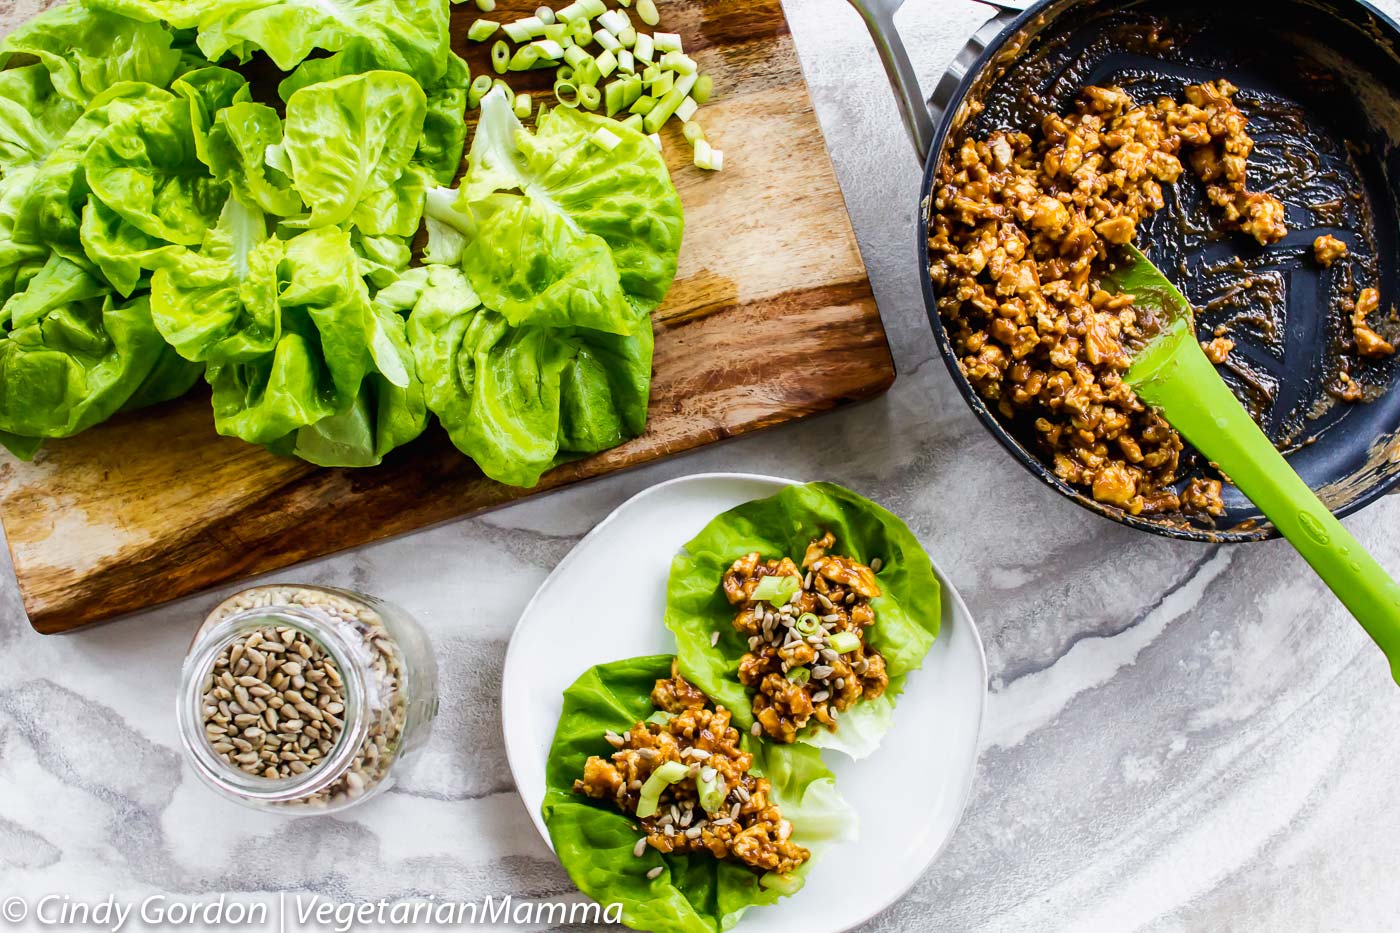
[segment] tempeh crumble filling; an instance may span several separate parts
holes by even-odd
[[[762,733],[780,742],[791,743],[812,720],[836,730],[840,714],[861,700],[879,698],[890,684],[883,656],[865,643],[864,632],[876,619],[871,601],[882,595],[876,576],[878,565],[868,566],[849,557],[829,554],[836,541],[829,531],[809,544],[800,569],[789,557],[764,561],[756,551],[736,560],[723,578],[723,590],[730,603],[739,608],[732,626],[748,638],[749,651],[741,659],[738,671],[739,682],[754,691],[752,703],[756,734]]]
[[[1245,116],[1232,99],[1238,90],[1224,79],[1186,87],[1183,102],[1166,98],[1140,105],[1118,87],[1086,87],[1069,115],[1047,114],[1037,135],[999,131],[980,141],[965,135],[953,142],[940,167],[930,220],[931,274],[954,350],[970,384],[1000,415],[1032,425],[1038,444],[1058,477],[1131,514],[1189,512],[1223,515],[1220,480],[1194,478],[1181,493],[1174,491],[1183,444],[1175,429],[1141,402],[1122,377],[1132,362],[1131,349],[1151,337],[1128,295],[1110,295],[1097,284],[1116,247],[1133,242],[1140,221],[1164,206],[1163,186],[1176,183],[1188,167],[1201,181],[1221,223],[1267,245],[1285,237],[1284,205],[1271,195],[1247,190],[1247,162],[1253,147]],[[1206,351],[1221,358],[1231,348],[1212,343]]]
[[[673,661],[671,678],[657,681],[650,700],[660,712],[650,720],[636,723],[624,736],[609,732],[604,738],[617,750],[608,758],[593,755],[586,762],[582,779],[574,781],[574,792],[613,802],[620,811],[636,818],[643,833],[633,853],[639,858],[648,846],[664,853],[708,853],[719,859],[732,859],[759,873],[787,874],[809,859],[810,851],[792,841],[793,827],[770,798],[770,781],[752,773],[753,755],[740,748],[741,734],[731,726],[731,715],[723,706],[712,706],[706,696],[678,673]],[[648,877],[660,875],[659,866]]]

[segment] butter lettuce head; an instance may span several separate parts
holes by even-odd
[[[563,708],[546,767],[546,795],[541,809],[556,853],[572,879],[585,894],[602,904],[621,903],[623,922],[636,929],[680,933],[718,933],[734,926],[749,907],[775,904],[782,895],[759,884],[759,876],[738,863],[704,854],[663,854],[648,846],[639,858],[632,851],[640,835],[633,820],[608,803],[571,792],[590,755],[609,756],[613,750],[604,739],[605,731],[623,733],[656,712],[648,698],[656,680],[670,676],[671,657],[663,655],[614,662],[591,668],[564,692]],[[745,737],[744,748],[755,755],[754,771],[771,780],[773,799],[793,825],[795,840],[819,857],[820,848],[855,835],[855,815],[836,792],[835,781],[814,748],[799,746],[779,746]],[[663,869],[654,880],[646,876],[655,867]],[[811,860],[797,871],[805,875]]]
[[[753,724],[751,697],[737,676],[739,662],[747,650],[747,640],[731,626],[735,611],[721,589],[722,577],[736,559],[757,551],[764,560],[787,556],[800,563],[809,542],[829,531],[836,537],[834,552],[868,563],[877,557],[883,562],[877,577],[883,594],[872,602],[876,621],[863,633],[866,643],[884,655],[891,686],[879,700],[859,702],[842,714],[835,732],[813,723],[797,740],[802,744],[839,750],[857,759],[873,752],[892,722],[894,704],[908,674],[919,668],[938,634],[940,621],[940,587],[927,554],[904,522],[887,510],[847,489],[826,483],[790,486],[774,496],[745,503],[713,519],[673,560],[667,591],[666,625],[676,635],[681,672],[707,694],[732,711],[735,722],[745,729]],[[714,632],[721,633],[717,645],[710,644]]]
[[[143,297],[118,305],[105,283],[79,266],[55,254],[27,284],[0,308],[0,432],[32,438],[68,437],[107,419],[119,410],[166,399],[187,390],[198,373],[167,358],[173,356],[151,322],[148,299]]]
[[[170,84],[181,64],[181,53],[172,46],[172,35],[158,23],[138,21],[76,1],[33,18],[0,41],[0,68],[16,55],[32,55],[48,70],[54,90],[69,100],[85,105],[105,90],[123,82],[139,82],[162,88]]]
[[[418,227],[426,184],[423,174],[410,170],[409,163],[421,134],[426,113],[426,97],[417,82],[407,75],[390,71],[376,71],[361,75],[351,75],[308,86],[289,96],[285,129],[285,153],[290,162],[293,185],[310,208],[312,226],[352,222],[366,233],[411,235]]]
[[[82,114],[83,107],[55,92],[48,70],[39,63],[0,71],[0,178],[24,167],[40,163],[58,146],[69,129]]]
[[[609,448],[641,432],[645,423],[652,354],[652,333],[648,317],[637,312],[634,334],[620,335],[580,328],[512,324],[503,316],[483,306],[464,273],[450,266],[428,266],[428,280],[411,313],[408,332],[418,372],[424,383],[428,404],[458,448],[471,457],[491,478],[516,486],[535,486],[542,473],[558,463]]]
[[[482,98],[480,118],[459,197],[458,210],[473,224],[485,223],[472,208],[498,192],[517,193],[530,203],[514,212],[523,217],[556,216],[558,224],[532,221],[531,235],[516,236],[509,245],[477,252],[465,265],[474,285],[484,298],[495,289],[518,293],[521,277],[528,277],[531,290],[546,304],[552,296],[548,272],[566,269],[570,256],[589,262],[599,246],[607,246],[620,290],[638,308],[649,312],[659,305],[674,279],[683,231],[682,208],[661,154],[644,135],[610,120],[561,107],[550,111],[537,125],[535,133],[527,132],[513,113],[508,96],[497,88]],[[604,127],[621,141],[611,152],[592,141],[592,133]],[[570,230],[572,237],[550,240],[560,225]],[[555,258],[547,269],[541,265],[538,256]],[[611,281],[597,284],[611,288]]]
[[[242,201],[278,217],[298,214],[303,210],[302,198],[293,187],[289,175],[266,163],[266,153],[269,147],[282,145],[284,139],[282,121],[274,109],[264,104],[239,100],[216,112],[206,138],[202,157],[215,179],[228,184],[233,194]]]

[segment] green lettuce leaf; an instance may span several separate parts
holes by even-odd
[[[119,214],[106,206],[104,202],[96,198],[90,198],[83,210],[80,232],[80,242],[86,255],[97,267],[116,291],[123,296],[129,296],[136,290],[146,270],[155,268],[166,254],[178,248],[153,237],[130,224]]]
[[[43,246],[22,243],[15,239],[14,230],[22,204],[39,170],[31,165],[12,169],[0,178],[0,304],[8,299],[15,291],[22,290],[30,277],[39,271],[49,254]]]
[[[83,107],[55,92],[48,71],[40,63],[0,71],[0,178],[22,168],[40,163],[58,146],[69,129],[83,113]]]
[[[605,449],[641,432],[645,424],[653,339],[649,319],[638,312],[634,335],[624,336],[585,329],[511,324],[501,315],[479,305],[479,299],[466,276],[455,267],[428,265],[427,281],[409,319],[409,337],[420,378],[424,381],[428,404],[458,448],[472,458],[494,480],[518,486],[534,486],[542,473],[556,464]]]
[[[282,71],[291,71],[316,49],[337,52],[360,40],[371,45],[385,66],[417,77],[428,84],[442,76],[450,53],[447,5],[437,0],[90,0],[91,4],[138,20],[163,21],[179,29],[197,29],[199,47],[211,62],[231,53],[246,62],[254,51],[264,51]]]
[[[234,196],[274,216],[288,216],[300,213],[303,209],[301,197],[293,187],[289,176],[266,162],[267,147],[281,145],[284,139],[282,121],[275,110],[264,104],[253,102],[236,102],[216,113],[206,139],[204,160],[217,180],[229,184]]]
[[[228,198],[229,186],[214,179],[197,155],[190,101],[169,96],[131,109],[99,131],[82,158],[82,168],[91,192],[130,224],[154,239],[181,245],[198,245]]]
[[[42,270],[0,308],[0,431],[29,438],[67,437],[100,423],[138,397],[138,401],[153,400],[146,382],[159,367],[166,391],[174,391],[167,348],[151,321],[148,301],[144,296],[122,305],[116,304],[106,284],[79,266],[56,255],[50,257]]]
[[[541,809],[558,858],[582,892],[602,904],[622,903],[623,923],[636,929],[682,933],[718,933],[734,926],[749,907],[776,903],[782,895],[759,884],[758,876],[740,864],[705,854],[664,855],[648,846],[640,858],[632,853],[639,835],[632,820],[607,803],[571,792],[590,755],[609,755],[612,749],[603,738],[605,731],[623,733],[655,712],[648,697],[656,680],[670,675],[671,656],[653,656],[609,663],[590,669],[565,691],[563,708],[546,767],[546,795]],[[795,840],[818,856],[822,847],[854,836],[855,815],[836,792],[835,781],[813,748],[765,744],[746,737],[743,746],[755,755],[754,771],[770,779],[773,799],[793,825]],[[655,879],[647,879],[648,871],[663,869]],[[797,873],[804,876],[812,861],[808,861]]]
[[[216,113],[236,103],[251,102],[251,89],[246,79],[236,72],[221,67],[211,66],[193,70],[181,75],[171,86],[172,92],[186,99],[190,109],[190,124],[197,158],[206,165],[210,165],[208,138]]]
[[[799,738],[800,743],[839,750],[857,759],[873,751],[891,723],[893,706],[908,674],[921,666],[939,631],[941,591],[929,558],[911,531],[897,516],[847,489],[826,483],[790,486],[773,496],[741,505],[713,519],[672,562],[667,595],[666,624],[676,636],[682,674],[733,713],[735,722],[748,729],[753,723],[751,698],[736,674],[747,645],[745,638],[731,626],[735,612],[722,591],[721,578],[735,560],[753,551],[770,560],[788,556],[800,562],[810,541],[829,531],[836,537],[835,551],[866,563],[877,557],[884,561],[877,577],[883,594],[872,602],[876,621],[863,633],[866,643],[884,655],[891,685],[880,700],[859,702],[842,715],[835,732],[813,723]],[[713,647],[710,639],[717,630],[721,636]]]
[[[366,232],[411,235],[418,225],[426,183],[419,172],[406,171],[421,133],[426,112],[426,100],[421,88],[410,76],[390,71],[376,71],[311,85],[292,94],[287,104],[285,153],[290,163],[294,186],[311,208],[311,225],[319,226],[353,221]]]
[[[458,211],[472,221],[472,205],[498,192],[518,191],[532,206],[523,216],[552,214],[575,232],[570,250],[599,241],[608,248],[622,289],[637,307],[649,312],[659,305],[674,279],[683,230],[683,210],[660,153],[645,135],[607,119],[561,106],[550,111],[530,134],[513,114],[508,96],[497,88],[482,99],[480,119],[468,158],[468,169],[461,188]],[[477,257],[480,264],[467,265],[474,284],[485,299],[491,280],[510,282],[539,255],[557,254],[564,248],[537,238],[554,227],[536,223],[536,236],[516,238],[517,251]],[[593,133],[601,127],[621,140],[611,152],[591,141]],[[534,282],[535,293],[549,295],[548,283]]]
[[[172,35],[158,23],[137,21],[74,1],[31,19],[0,41],[0,68],[15,54],[33,55],[48,70],[54,89],[69,100],[85,105],[104,91],[122,82],[138,82],[164,88],[169,85],[181,63],[181,54],[172,47]]]

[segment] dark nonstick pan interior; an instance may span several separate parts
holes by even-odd
[[[1006,41],[989,48],[986,62],[954,105],[951,136],[967,121],[979,137],[996,128],[1031,130],[1048,110],[1066,111],[1086,84],[1117,84],[1142,102],[1163,95],[1179,98],[1185,85],[1224,76],[1242,89],[1236,100],[1248,117],[1256,148],[1250,160],[1250,188],[1271,192],[1285,202],[1290,235],[1266,249],[1244,235],[1215,232],[1216,213],[1189,172],[1167,192],[1167,207],[1141,226],[1138,243],[1193,301],[1202,337],[1226,333],[1237,345],[1222,373],[1301,475],[1339,515],[1358,509],[1400,482],[1400,392],[1391,391],[1400,373],[1396,358],[1359,362],[1351,347],[1350,317],[1342,305],[1365,287],[1379,287],[1383,302],[1372,323],[1392,340],[1400,331],[1396,317],[1400,179],[1400,35],[1393,24],[1363,3],[1296,0],[1141,0],[1129,3],[1062,0],[1042,8]],[[1030,426],[1007,422],[982,404],[953,365],[961,389],[1016,456],[1068,496],[1105,515],[1158,533],[1213,540],[1255,540],[1274,533],[1255,507],[1227,484],[1227,514],[1213,523],[1181,515],[1131,517],[1063,484],[1036,458]],[[1325,271],[1312,258],[1312,240],[1326,232],[1346,241],[1351,255]],[[1210,468],[1194,455],[1184,461],[1183,483]],[[1342,401],[1348,380],[1364,394],[1366,404]]]

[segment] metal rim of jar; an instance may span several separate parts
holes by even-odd
[[[199,646],[185,660],[177,709],[182,743],[197,775],[215,790],[235,800],[268,803],[294,803],[328,788],[343,776],[369,734],[369,717],[364,715],[366,692],[359,653],[342,632],[340,623],[299,605],[272,605],[241,610],[197,635]],[[302,775],[273,780],[246,772],[220,758],[205,737],[202,713],[203,683],[222,651],[244,634],[269,625],[293,627],[324,646],[339,668],[345,692],[344,726],[328,757]]]

